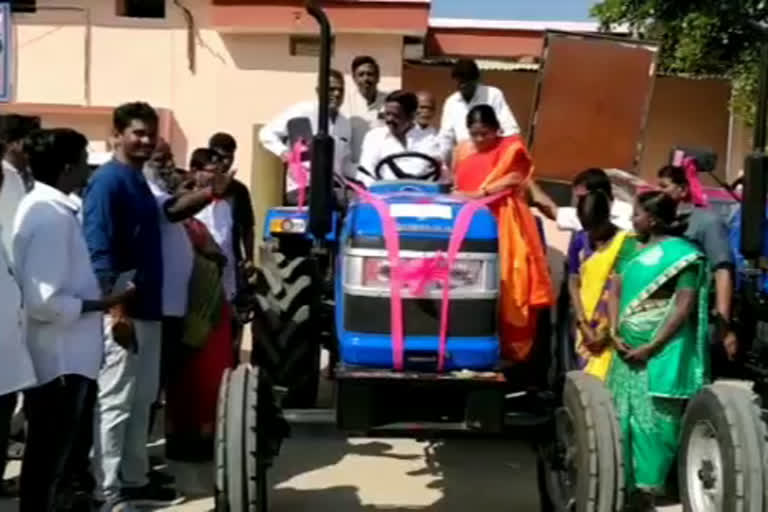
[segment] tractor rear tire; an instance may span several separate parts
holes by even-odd
[[[691,400],[684,415],[678,470],[682,501],[685,512],[764,512],[768,511],[768,503],[766,479],[768,475],[768,455],[766,426],[761,416],[761,410],[757,396],[749,388],[733,383],[719,382],[704,388]]]
[[[222,376],[220,383],[217,404],[215,432],[214,460],[215,480],[214,492],[215,512],[229,512],[228,489],[226,462],[227,439],[226,430],[226,425],[229,390],[230,370],[226,369]]]
[[[264,444],[261,440],[266,430],[259,422],[259,370],[246,364],[237,367],[234,371],[225,373],[220,388],[216,435],[216,479],[215,500],[216,512],[265,512],[267,505],[267,495],[265,454],[260,449]]]
[[[253,325],[253,362],[265,370],[274,384],[288,389],[281,406],[288,408],[306,409],[315,407],[319,390],[321,348],[318,334],[312,324],[312,309],[319,293],[312,262],[306,257],[289,258],[274,248],[270,248],[262,252],[261,264],[257,271],[256,299],[257,303]]]
[[[539,456],[538,476],[543,510],[555,512],[621,512],[624,504],[624,466],[620,430],[610,394],[600,380],[578,371],[566,374],[562,407],[557,410],[555,416],[555,444],[542,450]]]

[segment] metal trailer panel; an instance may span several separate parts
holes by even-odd
[[[577,172],[590,167],[613,168],[633,171],[637,168],[642,150],[642,144],[655,77],[658,49],[657,44],[613,37],[549,31],[546,36],[529,135],[529,146],[534,157],[537,178],[570,181]]]

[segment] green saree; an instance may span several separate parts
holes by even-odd
[[[675,295],[680,289],[696,290],[698,299],[693,312],[667,343],[643,365],[629,364],[619,357],[615,358],[607,382],[614,398],[622,433],[628,488],[658,492],[663,490],[667,476],[676,455],[685,400],[693,396],[703,385],[708,376],[707,328],[708,316],[708,268],[700,251],[682,238],[670,238],[641,249],[634,243],[626,244],[626,250],[634,253],[620,258],[623,262],[617,270],[622,279],[617,333],[629,347],[635,348],[651,343],[674,309]]]

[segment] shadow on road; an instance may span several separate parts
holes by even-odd
[[[519,512],[539,511],[535,477],[535,459],[532,451],[526,443],[518,441],[453,439],[442,441],[418,442],[410,439],[354,440],[337,435],[328,437],[297,438],[287,441],[283,455],[276,465],[271,476],[273,490],[270,496],[270,512],[284,512],[319,507],[340,512],[367,511],[397,511],[454,512],[507,510],[512,506]]]

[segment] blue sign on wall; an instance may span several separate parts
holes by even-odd
[[[11,77],[12,73],[11,64],[11,24],[10,22],[11,16],[9,3],[4,2],[0,4],[0,102],[9,102],[11,93]]]

